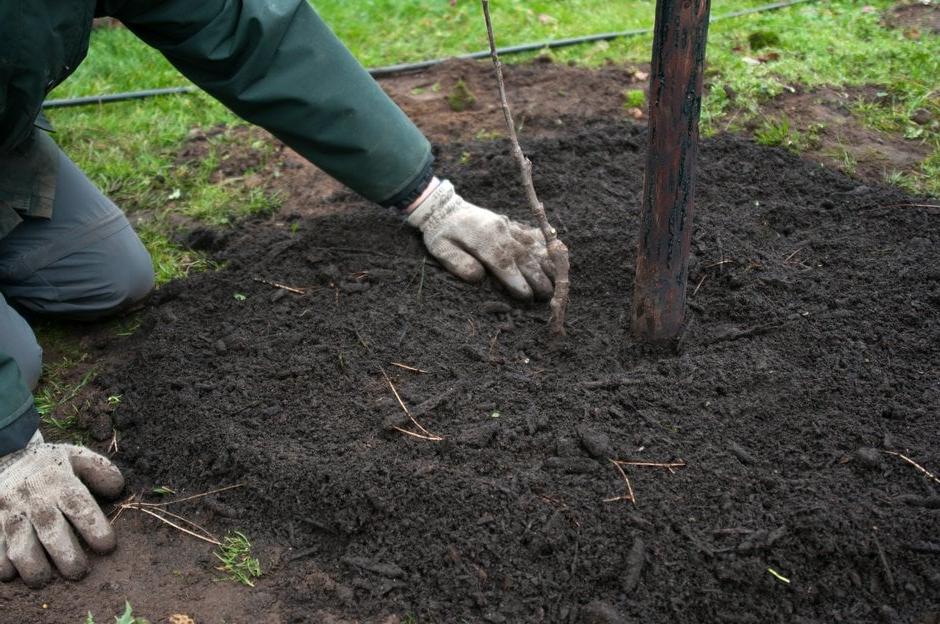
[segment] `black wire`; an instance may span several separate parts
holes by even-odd
[[[58,108],[108,103],[147,98],[162,95],[194,93],[199,90],[193,86],[151,89],[102,95],[48,100],[44,102],[43,108]],[[652,28],[601,33],[577,37],[543,41],[498,48],[497,52],[501,56],[525,53],[546,49],[555,49],[588,43],[649,34],[653,32]],[[439,65],[449,60],[482,59],[490,56],[490,50],[482,50],[450,57],[434,59],[410,63],[397,64],[369,69],[369,73],[375,78],[420,71]],[[789,0],[738,11],[711,18],[710,23],[752,14],[775,10],[818,0]]]

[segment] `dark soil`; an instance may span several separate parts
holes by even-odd
[[[903,29],[908,37],[916,39],[923,35],[940,34],[940,5],[929,1],[900,2],[885,13],[883,17],[883,23],[887,26],[894,28]]]
[[[645,137],[636,127],[596,123],[564,136],[528,142],[538,186],[573,253],[570,336],[564,349],[551,351],[546,343],[544,307],[513,304],[487,285],[465,286],[423,257],[419,239],[393,218],[347,194],[339,214],[280,226],[251,222],[213,244],[227,268],[167,286],[159,293],[131,345],[136,355],[110,378],[111,390],[124,396],[115,420],[124,433],[120,460],[138,488],[168,483],[192,492],[234,483],[247,486],[219,497],[216,527],[241,527],[260,542],[282,548],[273,589],[289,621],[308,621],[313,608],[356,619],[410,613],[422,622],[696,622],[934,622],[940,615],[940,490],[928,478],[887,450],[897,451],[936,471],[940,284],[937,210],[917,207],[896,191],[865,186],[784,153],[727,137],[703,143],[690,284],[690,329],[678,355],[645,355],[635,348],[625,328]],[[451,145],[440,154],[444,169],[473,201],[525,218],[512,163],[503,143]],[[627,468],[637,503],[603,500],[623,494],[625,484],[607,458],[688,464],[672,473],[660,468]],[[411,428],[382,376],[384,369],[420,424],[446,440],[425,442],[390,428]],[[302,296],[266,284],[256,278],[307,289]],[[394,366],[393,361],[429,371],[423,375]]]
[[[202,622],[398,622],[408,614],[417,622],[878,622],[922,624],[940,622],[940,486],[890,450],[939,475],[940,210],[890,189],[865,184],[785,152],[726,135],[702,143],[689,289],[689,326],[679,353],[647,354],[632,344],[627,325],[646,137],[641,128],[560,111],[522,142],[535,164],[536,186],[573,255],[568,341],[557,351],[547,346],[545,306],[513,303],[489,284],[463,285],[426,257],[419,238],[395,217],[334,186],[326,193],[309,190],[319,175],[287,158],[277,185],[289,200],[279,215],[222,233],[199,231],[188,240],[226,262],[225,269],[168,285],[156,294],[131,338],[99,339],[102,392],[123,397],[111,416],[120,433],[117,459],[135,492],[169,485],[182,496],[241,482],[245,487],[174,508],[219,535],[237,528],[251,537],[266,573],[253,590],[218,582],[210,546],[128,511],[117,522],[122,547],[79,584],[58,582],[38,593],[15,583],[0,586],[0,622],[78,622],[90,608],[100,623],[119,611],[125,597],[156,623],[179,611]],[[504,141],[474,142],[464,138],[439,149],[441,167],[469,200],[526,220],[524,199]],[[637,504],[623,500],[625,483],[608,459],[685,463],[685,468],[626,467]],[[421,440],[393,429],[418,430],[401,412],[383,370],[419,422],[444,441]],[[306,289],[298,295],[259,280]]]

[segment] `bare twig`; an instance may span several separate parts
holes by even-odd
[[[683,461],[664,463],[635,461],[615,460],[610,460],[615,464],[623,466],[624,465],[644,467],[678,468],[688,465]]]
[[[403,428],[396,426],[392,426],[393,429],[405,434],[413,437],[430,441],[439,441],[443,439],[438,436],[433,436],[416,433],[407,430]]]
[[[175,504],[201,498],[226,491],[239,488],[244,487],[244,484],[235,484],[206,492],[189,496],[183,498],[159,503],[137,502],[137,505],[148,507],[164,507]]]
[[[802,251],[802,248],[797,248],[797,249],[788,255],[783,261],[785,264],[787,263],[799,253]]]
[[[397,390],[389,377],[384,370],[379,368],[388,385],[398,402],[404,412],[415,426],[421,431],[423,435],[414,433],[395,426],[392,428],[417,438],[433,441],[440,441],[444,438],[430,432],[421,425],[412,414],[401,398]]]
[[[213,533],[196,523],[184,517],[164,509],[160,509],[158,513],[164,516],[168,516],[189,525],[202,532],[203,535],[211,539],[218,541],[218,538]]]
[[[702,286],[703,284],[706,280],[708,276],[706,272],[702,277],[695,288],[692,293],[692,297],[694,297]]]
[[[136,504],[131,504],[124,507],[128,509],[133,509],[149,515],[174,528],[182,532],[191,536],[215,545],[220,546],[221,542],[215,539],[201,535],[195,532],[180,526],[169,520],[160,514],[146,508],[137,506]]]
[[[424,374],[428,374],[429,371],[410,366],[402,363],[396,362],[389,362],[390,365],[395,366],[402,369],[418,373]]]
[[[925,475],[935,482],[940,484],[940,479],[938,477],[916,462],[908,457],[898,452],[890,451],[883,451],[887,454],[899,457],[904,461],[910,464]]]
[[[899,204],[893,204],[882,206],[884,208],[902,208],[906,207],[921,208],[940,208],[940,205],[934,204],[908,203],[901,203]]]
[[[625,483],[626,491],[626,495],[604,499],[603,502],[614,502],[620,500],[626,500],[631,502],[636,507],[636,498],[629,479],[625,472],[618,462],[610,458],[609,460],[619,472]]]
[[[681,460],[677,462],[665,463],[634,461],[612,460],[616,465],[623,466],[652,467],[664,468],[674,475],[675,469],[684,467],[688,464]]]
[[[301,295],[306,294],[306,289],[289,286],[276,282],[271,281],[261,278],[253,278],[254,281],[268,285],[277,288]]]
[[[544,207],[537,197],[532,178],[532,165],[521,149],[507,99],[499,56],[496,50],[495,38],[490,16],[488,0],[481,0],[492,58],[495,69],[501,104],[511,143],[513,154],[520,168],[522,180],[531,209],[545,238],[548,254],[554,266],[554,294],[550,302],[551,316],[549,323],[550,334],[557,338],[565,335],[564,325],[565,313],[569,298],[569,262],[568,249],[557,236],[557,232],[548,221]]]

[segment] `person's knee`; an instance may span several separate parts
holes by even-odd
[[[88,306],[89,317],[100,317],[117,312],[145,298],[154,288],[154,273],[151,256],[132,229],[128,228],[114,235],[122,239],[109,241],[111,249],[107,255],[109,259],[98,266],[98,274],[93,281],[98,283],[97,296],[86,302]]]
[[[14,354],[14,358],[17,362],[24,381],[31,390],[35,388],[41,376],[42,370],[42,359],[43,351],[39,344],[33,338],[32,342],[22,345],[20,354]]]
[[[23,379],[29,388],[33,389],[37,384],[42,372],[42,350],[32,330],[24,319],[4,302],[0,295],[0,343],[2,350],[16,361]]]
[[[113,289],[115,294],[116,308],[122,308],[142,300],[153,290],[155,283],[155,276],[153,267],[152,258],[135,233],[131,229],[130,233],[134,239],[129,243],[127,252],[119,263],[120,269],[113,272]]]
[[[154,274],[151,256],[129,225],[115,233],[39,271],[30,283],[17,285],[13,290],[15,299],[22,307],[36,313],[80,320],[97,320],[118,312],[143,299],[154,288]]]

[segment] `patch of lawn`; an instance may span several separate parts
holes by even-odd
[[[83,353],[79,356],[66,355],[57,360],[44,362],[42,382],[38,387],[34,399],[35,407],[39,413],[42,429],[50,441],[59,441],[64,439],[72,443],[83,444],[85,440],[85,432],[81,426],[79,417],[80,411],[84,406],[81,400],[80,393],[95,376],[96,372],[94,368],[89,369],[79,378],[73,381],[69,380],[75,367],[87,359],[87,354]]]

